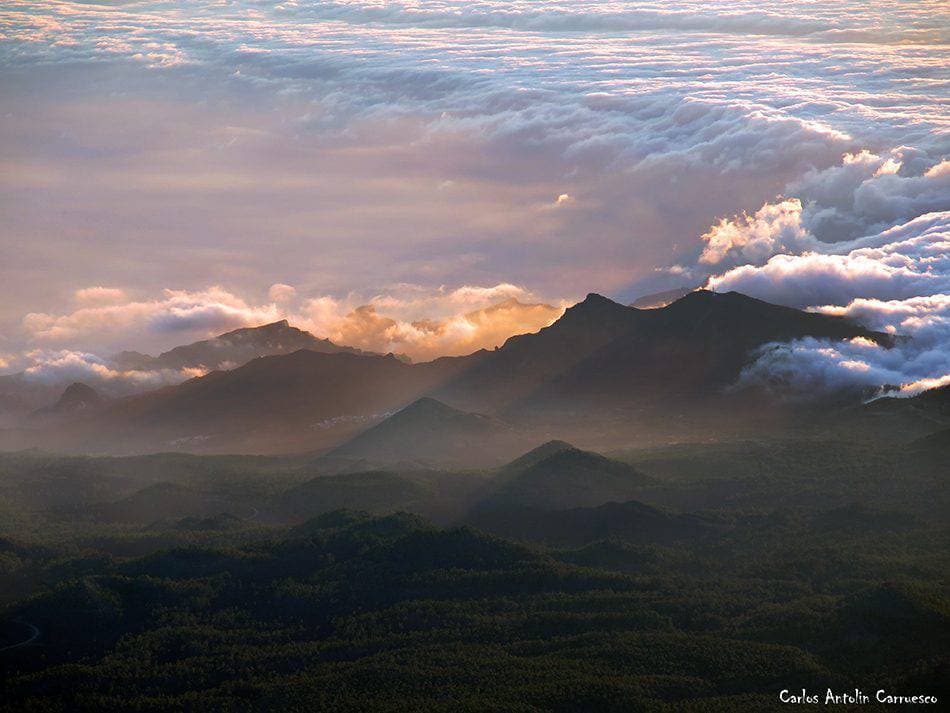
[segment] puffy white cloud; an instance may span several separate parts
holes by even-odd
[[[877,155],[866,150],[853,154],[846,154],[841,165],[809,172],[786,189],[804,203],[801,219],[801,227],[822,241],[835,242],[872,234],[925,213],[944,210],[950,207],[950,175],[939,169],[939,163],[922,151],[901,145],[884,155]]]
[[[724,262],[759,264],[779,252],[800,251],[804,246],[814,247],[814,239],[801,224],[802,205],[799,199],[789,199],[773,204],[766,204],[752,216],[745,214],[733,219],[723,219],[702,236],[705,246],[699,258],[699,263],[719,265]]]
[[[811,307],[823,305],[845,305],[860,297],[885,300],[910,298],[950,292],[950,211],[925,215],[876,235],[846,243],[832,244],[811,243],[812,247],[824,251],[774,255],[762,265],[741,265],[709,279],[708,287],[717,291],[740,291],[772,302],[799,307]]]
[[[773,343],[762,348],[757,358],[742,372],[739,384],[763,384],[786,396],[794,398],[808,398],[817,393],[859,388],[867,398],[888,394],[910,396],[950,381],[950,355],[945,321],[943,340],[938,343],[913,338],[888,349],[875,344],[858,341],[833,342],[808,338],[787,343]]]
[[[741,382],[766,383],[801,394],[859,386],[871,392],[882,393],[882,389],[900,387],[900,394],[909,395],[950,380],[950,211],[925,215],[876,235],[841,244],[822,246],[826,253],[778,254],[762,265],[743,265],[709,279],[708,287],[721,291],[736,290],[770,301],[849,318],[868,327],[902,336],[890,350],[862,339],[841,343],[810,339],[784,344],[770,344],[744,373]]]
[[[810,171],[786,188],[793,197],[764,205],[751,216],[744,214],[729,219],[723,218],[701,237],[706,244],[697,261],[718,271],[733,265],[760,265],[774,255],[836,252],[858,237],[869,236],[864,242],[876,240],[875,235],[911,219],[950,208],[950,174],[922,152],[901,146],[884,157],[865,151],[845,154],[840,165]]]
[[[122,395],[141,390],[177,383],[205,373],[199,369],[167,370],[130,370],[118,369],[107,359],[91,353],[71,350],[52,350],[43,349],[30,351],[23,359],[29,364],[21,371],[26,380],[58,385],[75,381],[81,381],[112,395]]]

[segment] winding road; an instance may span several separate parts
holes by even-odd
[[[34,625],[28,622],[16,620],[15,623],[22,625],[29,629],[30,635],[27,639],[11,645],[0,647],[0,652],[4,652],[31,644],[37,640],[40,637],[41,633],[40,629]]]

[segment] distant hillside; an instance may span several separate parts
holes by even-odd
[[[315,450],[327,444],[335,444],[347,436],[402,407],[420,395],[444,382],[469,362],[464,359],[444,359],[417,365],[407,364],[390,355],[385,357],[345,353],[325,354],[302,349],[291,354],[261,357],[231,371],[217,371],[186,382],[115,402],[94,419],[59,436],[71,447],[84,446],[108,451],[129,452],[176,450],[207,452],[266,453]]]
[[[866,410],[870,412],[885,413],[899,413],[903,411],[913,411],[924,417],[938,419],[942,417],[950,418],[950,384],[923,391],[913,397],[887,397],[876,399],[866,404]]]
[[[424,397],[415,402],[332,451],[329,457],[361,459],[371,463],[387,464],[418,463],[432,466],[474,468],[495,465],[516,453],[522,440],[512,427],[492,417],[460,411],[431,398]]]
[[[108,360],[109,366],[118,371],[161,371],[180,372],[187,369],[212,370],[234,369],[258,357],[280,354],[287,354],[303,349],[321,353],[340,353],[363,354],[361,350],[336,344],[289,325],[286,319],[266,325],[239,329],[208,339],[176,347],[157,356],[131,351],[124,351],[114,355]],[[20,372],[14,374],[0,375],[0,427],[6,422],[12,424],[25,414],[54,405],[59,395],[68,387],[74,377],[58,378],[52,376],[41,378]],[[94,381],[94,388],[106,397],[122,397],[148,390],[144,382],[119,376]]]
[[[665,512],[636,501],[606,503],[595,507],[586,507],[552,511],[538,508],[512,506],[503,508],[479,510],[470,516],[468,522],[475,527],[499,536],[527,542],[537,542],[555,546],[582,546],[602,540],[613,540],[632,543],[669,543],[713,535],[726,529],[724,524],[692,515],[674,514]]]
[[[192,517],[207,517],[223,513],[228,508],[223,501],[171,482],[162,482],[147,487],[120,500],[95,506],[91,510],[97,518],[107,522],[125,522],[147,524],[162,520]]]
[[[500,471],[495,480],[489,484],[487,493],[475,506],[475,511],[516,507],[524,507],[551,510],[593,506],[613,501],[627,501],[635,496],[652,480],[628,464],[611,460],[598,454],[580,450],[559,441],[540,446]]]
[[[925,391],[912,397],[889,397],[879,398],[855,407],[835,416],[830,426],[834,431],[850,437],[904,441],[913,440],[944,429],[950,429],[950,386],[944,386]]]
[[[436,398],[480,412],[496,411],[530,394],[547,381],[566,371],[592,353],[634,327],[637,312],[592,293],[582,302],[569,308],[554,324],[533,334],[514,336],[447,385],[433,394]]]
[[[52,423],[74,419],[86,419],[91,418],[108,404],[109,400],[101,395],[97,390],[82,382],[74,382],[66,388],[55,403],[49,406],[38,409],[30,415],[29,420],[32,424]]]
[[[209,370],[234,368],[262,356],[291,353],[302,349],[322,353],[341,353],[362,354],[361,350],[337,345],[326,339],[319,339],[310,333],[289,325],[286,319],[266,325],[239,329],[208,339],[176,347],[155,357],[137,352],[125,351],[114,356],[112,360],[121,370],[179,370],[187,368],[203,368]]]
[[[5,447],[41,445],[69,450],[135,452],[165,450],[250,453],[317,452],[337,447],[335,455],[365,461],[366,467],[412,462],[469,467],[494,465],[525,447],[517,433],[529,433],[533,442],[560,436],[600,449],[629,444],[632,439],[690,439],[788,428],[816,422],[814,411],[801,415],[764,390],[731,388],[762,344],[809,336],[837,340],[861,337],[889,346],[893,337],[865,329],[845,319],[777,306],[735,293],[721,294],[698,290],[661,309],[631,309],[593,293],[540,332],[512,337],[495,350],[411,365],[390,356],[356,354],[317,339],[317,347],[252,359],[247,364],[111,404],[97,417],[58,433],[0,433]],[[314,337],[280,322],[172,350],[164,363],[193,363],[226,354],[240,358],[261,349],[284,349],[301,341],[314,346]],[[861,402],[857,392],[834,404]]]
[[[935,450],[933,451],[942,450],[950,457],[950,428],[946,428],[930,435],[914,441],[911,445],[917,448]]]
[[[392,472],[382,471],[369,472],[317,477],[297,486],[275,498],[270,507],[270,512],[279,519],[300,520],[336,510],[345,509],[381,513],[411,509],[427,495],[427,490],[421,484]]]
[[[73,413],[79,411],[90,411],[100,407],[105,403],[105,399],[93,388],[81,382],[73,382],[63,393],[51,410],[61,413]]]

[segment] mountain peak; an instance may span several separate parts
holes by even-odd
[[[68,386],[53,407],[56,412],[71,412],[80,411],[97,407],[103,402],[102,396],[93,388],[82,382],[74,382]]]
[[[592,507],[611,501],[621,502],[633,499],[643,485],[652,480],[626,463],[615,461],[597,453],[578,449],[562,441],[551,441],[525,454],[501,470],[490,486],[490,493],[474,507],[476,511],[514,506],[530,507],[548,510],[560,510],[576,507]]]
[[[625,314],[631,312],[630,308],[624,306],[596,293],[589,293],[584,300],[572,306],[566,310],[560,321],[565,319],[580,316],[587,318],[594,317],[610,316],[617,314]]]
[[[415,406],[420,405],[429,406],[436,405],[442,407],[451,408],[442,402],[436,399],[429,396],[422,396],[411,404],[411,406]],[[394,356],[390,354],[389,356]]]
[[[592,306],[596,306],[600,305],[604,306],[609,305],[619,305],[611,300],[597,293],[587,293],[585,299],[578,305]]]
[[[224,340],[229,338],[238,336],[267,335],[288,331],[304,333],[300,330],[290,326],[287,318],[270,323],[249,327],[243,327],[221,334],[213,339]]]
[[[509,472],[520,472],[536,464],[545,460],[551,456],[563,451],[577,450],[573,445],[565,441],[556,439],[547,442],[525,453],[509,463],[503,469]]]
[[[427,465],[484,466],[495,464],[517,448],[517,436],[508,425],[485,415],[461,411],[431,397],[422,397],[358,435],[332,452],[333,457],[358,458],[376,464],[423,463]]]
[[[178,346],[155,357],[135,352],[123,352],[113,357],[115,363],[125,369],[138,370],[201,368],[208,370],[227,370],[247,363],[256,358],[279,354],[288,354],[303,349],[319,353],[340,353],[363,354],[361,350],[335,344],[291,325],[287,318],[262,325],[235,329],[212,338]]]
[[[418,415],[423,414],[437,416],[459,415],[465,413],[429,396],[423,396],[404,408],[400,413],[406,415]]]
[[[274,322],[259,326],[258,329],[267,330],[276,330],[285,329],[290,327],[288,319],[283,319]]]

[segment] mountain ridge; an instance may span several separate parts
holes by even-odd
[[[762,344],[810,336],[832,339],[861,337],[889,346],[893,337],[866,329],[840,317],[814,314],[774,305],[736,293],[716,293],[699,290],[665,307],[647,310],[627,307],[592,292],[552,324],[533,333],[513,336],[495,350],[407,365],[395,357],[343,351],[328,353],[306,349],[257,357],[234,369],[214,371],[173,386],[118,400],[67,437],[70,447],[110,447],[110,439],[122,448],[247,453],[320,452],[335,448],[426,396],[453,410],[430,414],[420,433],[437,434],[439,422],[462,418],[474,422],[513,425],[536,443],[558,438],[578,439],[588,447],[603,448],[641,438],[665,438],[694,431],[707,437],[720,432],[730,419],[743,428],[785,414],[780,403],[727,391]],[[445,438],[477,457],[477,438],[443,427]],[[405,451],[413,436],[390,438],[387,448],[402,449],[400,462],[427,459]],[[428,437],[428,448],[444,461],[451,450],[434,435]],[[289,325],[283,321],[264,326],[276,334],[285,333]]]
[[[624,404],[639,400],[638,388],[645,387],[654,391],[666,384],[683,392],[722,387],[736,378],[756,348],[770,342],[810,336],[833,339],[862,337],[890,347],[894,337],[859,326],[841,317],[815,314],[772,304],[734,292],[724,293],[695,290],[665,307],[643,310],[621,305],[593,292],[568,310],[554,324],[536,333],[514,337],[433,396],[459,407],[510,416],[536,409],[580,403],[595,395],[595,403]]]
[[[243,327],[206,339],[175,347],[156,356],[128,351],[121,352],[113,356],[113,361],[120,369],[145,371],[150,370],[200,368],[212,370],[243,365],[254,358],[276,354],[293,353],[301,348],[320,353],[341,353],[364,354],[362,350],[346,346],[339,346],[327,339],[321,339],[306,331],[290,325],[286,318],[274,322],[252,327]]]

